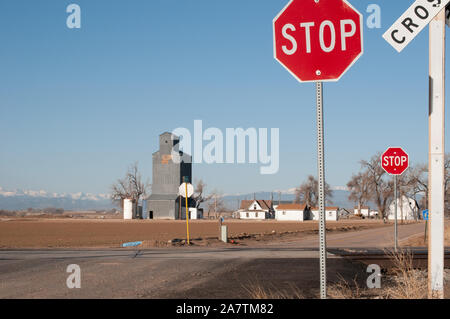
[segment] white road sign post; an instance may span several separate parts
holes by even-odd
[[[444,295],[443,285],[444,257],[444,198],[445,194],[444,185],[444,167],[445,149],[444,145],[445,117],[445,10],[442,10],[438,15],[430,24],[430,30],[429,42],[430,52],[429,56],[430,72],[429,138],[429,216],[428,231],[429,235],[428,248],[428,297],[443,299]]]
[[[399,53],[424,29],[440,11],[441,12],[450,1],[450,0],[418,0],[387,30],[382,37],[395,48]]]
[[[444,145],[445,117],[445,41],[446,6],[450,0],[417,0],[383,36],[398,52],[402,51],[427,24],[429,24],[429,154],[429,197],[428,201],[429,215],[428,231],[429,235],[428,248],[428,298],[444,298],[443,287],[444,252],[444,165],[445,149]]]
[[[186,217],[187,237],[187,244],[190,245],[189,226],[189,217],[188,198],[189,198],[193,195],[194,191],[194,189],[193,185],[187,182],[185,182],[180,185],[179,190],[179,195],[185,198],[185,205],[186,211],[185,213]]]

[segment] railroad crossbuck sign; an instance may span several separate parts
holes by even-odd
[[[403,149],[396,147],[390,147],[382,154],[381,159],[382,167],[388,174],[395,175],[401,175],[408,168],[409,164],[409,157],[407,153]]]
[[[445,209],[444,201],[445,197],[444,178],[445,140],[445,49],[446,30],[445,26],[447,9],[450,0],[417,0],[397,21],[383,36],[398,52],[402,51],[426,25],[429,25],[429,87],[425,88],[429,93],[429,110],[428,114],[429,130],[429,160],[428,167],[429,183],[428,208],[430,213],[428,249],[428,298],[444,298],[444,278],[443,274],[444,268],[444,215]]]
[[[424,29],[431,21],[450,1],[450,0],[418,0],[384,33],[383,38],[399,52],[400,52]]]
[[[356,61],[363,53],[363,16],[345,0],[291,0],[287,6],[283,9],[273,21],[274,28],[274,57],[279,62],[300,82],[337,81]]]

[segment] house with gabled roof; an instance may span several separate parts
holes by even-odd
[[[240,206],[239,215],[240,219],[244,219],[261,220],[273,218],[273,214],[274,212],[273,208],[273,204],[271,200],[258,200],[242,200]]]

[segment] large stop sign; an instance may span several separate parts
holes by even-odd
[[[363,16],[345,0],[291,0],[289,4],[285,7],[273,21],[274,29],[274,51],[275,59],[281,63],[289,72],[301,82],[320,81],[337,81],[363,53]]]
[[[409,164],[409,157],[407,153],[401,148],[397,147],[390,147],[382,154],[381,159],[381,164],[383,169],[388,173],[392,175],[401,175],[408,168]]]

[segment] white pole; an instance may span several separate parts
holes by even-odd
[[[428,269],[428,297],[440,299],[444,298],[443,287],[444,253],[444,168],[445,146],[444,148],[445,112],[445,7],[430,23],[429,49],[430,71],[429,82],[430,82],[429,129],[429,220]]]
[[[320,298],[325,300],[327,296],[326,273],[326,239],[325,204],[325,184],[324,161],[324,138],[323,115],[323,82],[316,82],[316,93],[317,115],[317,136],[318,168],[318,173],[319,213],[320,219],[319,226],[320,248],[319,246],[320,260]]]

